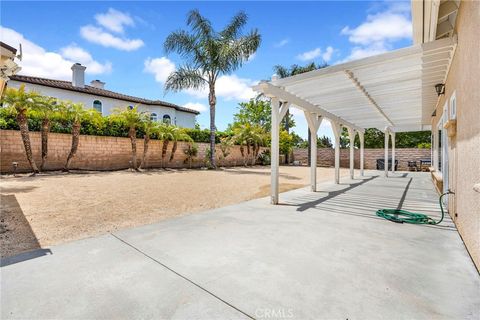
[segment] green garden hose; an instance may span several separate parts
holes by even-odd
[[[449,190],[442,194],[439,199],[439,203],[442,215],[440,220],[436,221],[432,218],[427,215],[420,213],[416,213],[403,210],[395,209],[381,209],[376,212],[376,215],[383,218],[393,222],[399,223],[422,224],[426,224],[435,225],[439,224],[443,221],[444,217],[444,211],[443,207],[442,202],[443,197],[448,194],[454,194]]]

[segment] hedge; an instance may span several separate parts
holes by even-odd
[[[116,118],[105,116],[93,123],[91,120],[84,120],[81,125],[81,134],[86,135],[121,137],[128,137],[128,127],[122,122]],[[19,128],[15,117],[8,109],[0,107],[0,129],[7,130],[19,130]],[[71,133],[71,129],[72,123],[65,119],[61,118],[57,118],[51,120],[51,133]],[[185,132],[196,142],[203,142],[208,143],[210,140],[210,131],[207,129],[202,130],[196,129],[185,128]],[[40,131],[42,120],[34,113],[28,115],[28,123],[30,131]],[[216,132],[216,143],[219,143],[222,138],[231,136],[231,134],[219,131]],[[137,138],[143,138],[144,132],[142,128],[137,128]],[[153,139],[157,138],[154,134]]]

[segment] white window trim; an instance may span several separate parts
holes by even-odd
[[[157,113],[153,112],[150,114],[150,117],[151,121],[157,122],[158,121],[158,117]]]
[[[450,99],[450,109],[449,118],[452,119],[456,119],[456,108],[457,110],[456,101],[456,91],[454,91],[451,96]]]

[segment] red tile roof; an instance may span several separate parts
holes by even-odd
[[[200,113],[198,111],[179,106],[171,103],[159,100],[151,100],[127,95],[87,85],[82,88],[73,86],[71,82],[67,81],[50,79],[44,78],[20,75],[15,75],[10,77],[11,80],[28,83],[41,85],[56,88],[78,92],[94,95],[118,99],[136,103],[139,103],[147,105],[153,105],[170,107],[180,111],[198,114]]]

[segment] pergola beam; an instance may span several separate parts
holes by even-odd
[[[361,84],[358,79],[355,78],[355,76],[352,71],[348,70],[345,70],[345,73],[347,76],[355,85],[365,96],[368,100],[380,114],[389,124],[390,126],[394,126],[394,124],[381,108],[379,106],[366,90]]]
[[[292,104],[305,111],[312,113],[316,113],[321,116],[333,121],[355,129],[355,130],[364,132],[364,128],[358,126],[335,115],[325,110],[320,107],[309,102],[303,99],[267,82],[261,82],[257,86],[252,87],[256,91],[263,92],[266,96],[275,97],[282,101],[287,101]]]

